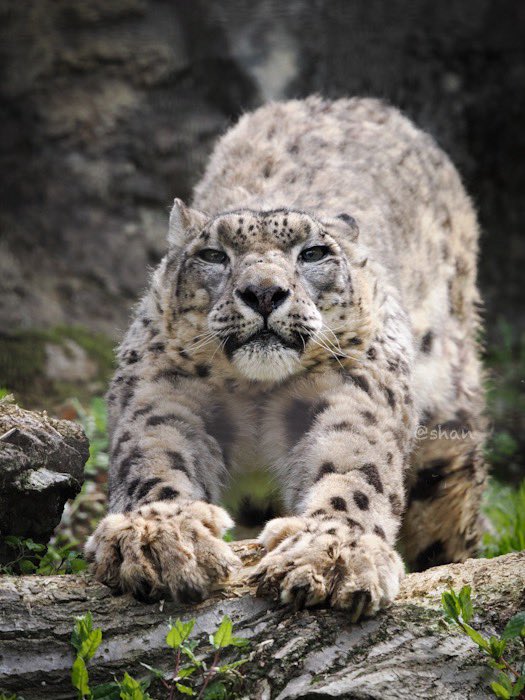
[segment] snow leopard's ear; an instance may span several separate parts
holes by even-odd
[[[333,218],[323,220],[323,223],[330,229],[339,234],[344,236],[348,240],[352,242],[356,241],[359,235],[359,228],[355,218],[346,213],[342,213]]]
[[[208,220],[208,217],[201,211],[187,207],[181,199],[176,198],[171,211],[169,220],[168,241],[169,245],[179,247],[184,245],[202,229]]]

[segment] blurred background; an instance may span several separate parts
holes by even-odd
[[[0,117],[1,210],[0,224],[0,386],[26,407],[46,408],[56,415],[82,420],[92,440],[90,498],[101,513],[107,460],[103,396],[112,365],[113,347],[127,327],[130,310],[147,281],[148,271],[163,256],[169,206],[175,196],[189,200],[215,141],[242,113],[267,101],[306,96],[316,92],[328,97],[363,95],[386,98],[434,136],[455,162],[478,209],[482,228],[480,282],[486,305],[485,355],[489,408],[494,427],[487,453],[495,474],[505,483],[517,485],[525,471],[525,286],[523,280],[525,253],[525,4],[520,0],[415,0],[160,0],[43,0],[24,2],[3,0],[0,5]]]

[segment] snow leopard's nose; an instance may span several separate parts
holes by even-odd
[[[270,314],[274,310],[280,306],[290,294],[290,290],[277,286],[261,286],[250,284],[242,289],[237,289],[236,294],[247,306],[259,313],[266,319]]]

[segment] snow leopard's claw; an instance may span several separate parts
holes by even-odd
[[[240,565],[240,560],[220,537],[221,533],[232,525],[231,519],[225,511],[219,507],[200,502],[180,504],[156,502],[125,514],[111,514],[104,518],[86,544],[86,554],[96,578],[118,592],[130,592],[139,600],[149,602],[168,595],[182,603],[198,603],[205,598],[214,584],[227,578],[232,571]]]
[[[295,610],[324,603],[341,610],[348,610],[351,622],[356,622],[364,616],[373,614],[390,604],[397,594],[404,570],[400,557],[384,540],[373,534],[358,536],[343,524],[326,529],[326,523],[305,518],[303,531],[297,531],[297,517],[293,523],[287,523],[287,517],[269,523],[259,538],[270,550],[261,561],[252,578],[257,585],[257,595],[275,597]],[[294,533],[282,539],[275,537],[277,524],[289,531],[292,524]]]
[[[353,623],[357,623],[367,609],[371,602],[371,593],[368,591],[355,591],[353,595],[352,602],[349,609],[350,621]]]

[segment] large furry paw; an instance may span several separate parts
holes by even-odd
[[[252,576],[252,581],[258,584],[257,595],[277,597],[284,603],[293,605],[295,609],[327,602],[334,608],[348,610],[352,622],[373,614],[393,601],[398,592],[400,582],[404,574],[404,568],[400,556],[378,536],[372,534],[358,535],[346,524],[334,519],[326,520],[304,517],[288,517],[272,520],[267,524],[259,538],[268,551]]]
[[[179,504],[159,502],[147,505],[126,514],[111,514],[104,518],[85,546],[86,557],[92,564],[92,571],[97,579],[119,592],[130,592],[142,600],[154,600],[170,594],[175,599],[183,603],[200,601],[205,597],[214,583],[227,578],[231,571],[240,565],[240,560],[219,536],[234,523],[222,508],[202,502]]]

